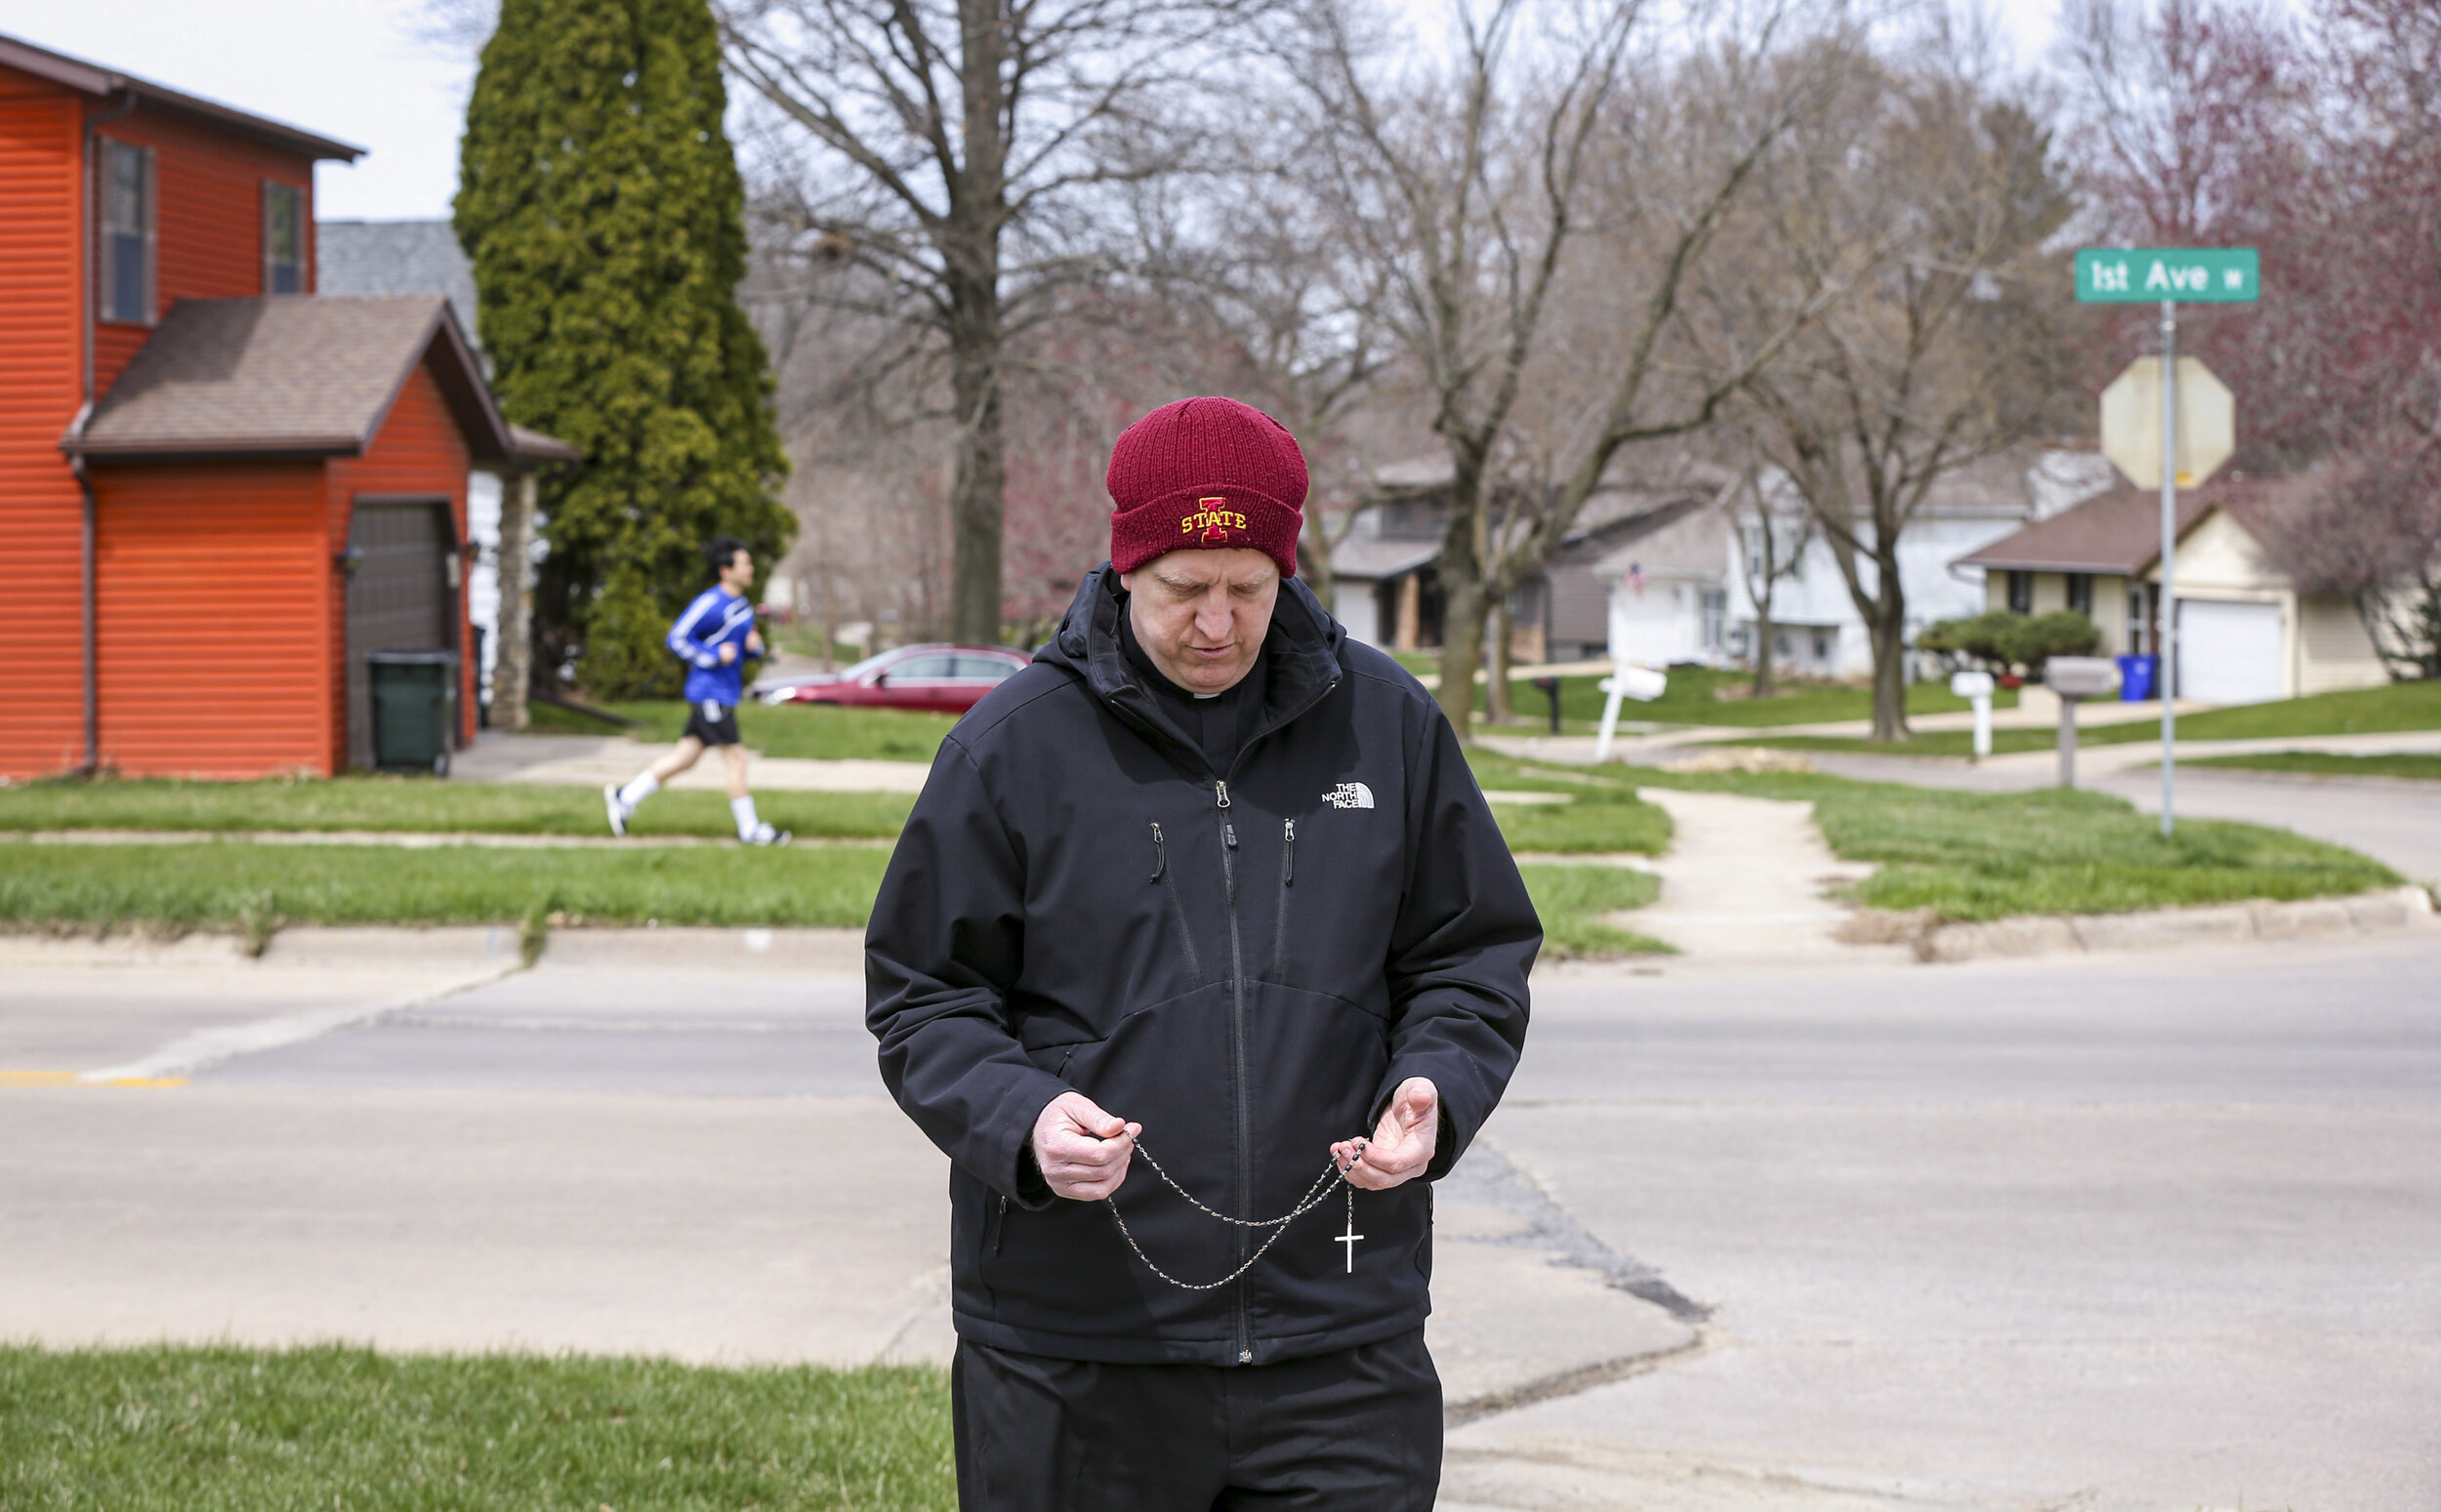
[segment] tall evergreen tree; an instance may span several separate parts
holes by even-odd
[[[771,418],[771,380],[764,347],[733,297],[747,258],[740,179],[723,122],[725,100],[716,29],[705,0],[504,0],[469,105],[454,227],[476,267],[481,333],[506,416],[582,447],[585,466],[542,484],[544,560],[535,596],[536,646],[548,667],[581,644],[581,677],[591,692],[619,697],[672,689],[680,668],[658,644],[669,620],[707,580],[699,546],[716,532],[739,536],[766,566],[793,538],[795,519],[773,497],[787,465]]]

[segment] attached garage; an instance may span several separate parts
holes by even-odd
[[[2178,602],[2178,696],[2219,705],[2274,701],[2286,696],[2286,623],[2281,604],[2274,602],[2246,602],[2181,598]]]
[[[96,499],[98,760],[124,774],[241,778],[291,772],[325,774],[370,764],[373,737],[367,657],[383,651],[457,653],[456,746],[472,738],[476,705],[465,591],[466,485],[471,468],[516,471],[575,457],[565,444],[504,424],[470,348],[440,298],[273,298],[180,301],[163,318],[66,450],[83,461]]]

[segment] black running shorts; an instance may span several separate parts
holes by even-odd
[[[734,707],[708,701],[691,704],[689,716],[683,732],[684,736],[696,738],[709,747],[734,746],[740,743]]]

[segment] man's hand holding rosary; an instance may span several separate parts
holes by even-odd
[[[1078,1201],[1100,1201],[1113,1195],[1123,1183],[1142,1125],[1113,1117],[1081,1093],[1069,1091],[1046,1105],[1033,1126],[1032,1145],[1037,1165],[1054,1194]],[[1331,1160],[1350,1185],[1375,1192],[1395,1188],[1427,1169],[1437,1150],[1438,1091],[1427,1078],[1411,1078],[1399,1084],[1373,1136],[1340,1141],[1330,1147]]]

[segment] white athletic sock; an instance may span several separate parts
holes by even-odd
[[[632,810],[659,790],[659,780],[648,770],[640,775],[619,791],[618,797],[622,804]]]
[[[730,805],[741,839],[751,839],[760,826],[753,797],[748,796],[730,799]]]

